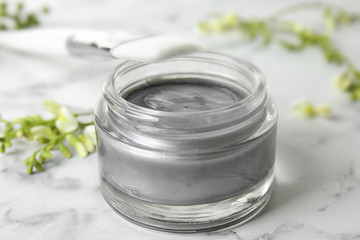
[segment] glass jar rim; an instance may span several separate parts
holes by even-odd
[[[103,93],[106,100],[115,110],[123,112],[125,108],[133,113],[157,117],[165,117],[188,116],[196,114],[221,114],[232,110],[233,109],[242,108],[246,107],[249,112],[251,112],[257,108],[259,104],[250,104],[254,102],[259,103],[259,95],[262,100],[266,98],[265,79],[263,75],[259,69],[251,63],[243,59],[220,53],[208,51],[199,51],[172,58],[159,61],[142,63],[130,61],[126,61],[118,65],[104,84]],[[253,79],[250,80],[255,81],[255,86],[249,94],[242,99],[232,104],[223,107],[201,111],[179,112],[175,112],[161,111],[140,106],[139,106],[128,101],[120,95],[115,86],[115,82],[121,78],[126,73],[136,69],[154,64],[157,64],[173,62],[179,62],[182,61],[191,61],[215,63],[228,67],[235,70],[244,71]],[[253,105],[253,108],[249,108],[249,105]]]

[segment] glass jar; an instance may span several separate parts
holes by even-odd
[[[229,56],[211,52],[197,52],[186,55],[151,63],[125,62],[119,65],[104,85],[103,94],[95,109],[95,123],[97,134],[99,162],[102,194],[111,207],[127,219],[141,225],[158,230],[174,232],[196,232],[217,230],[247,221],[262,209],[270,197],[274,175],[277,111],[266,91],[264,77],[256,67],[249,63]],[[231,104],[213,109],[200,111],[165,111],[147,108],[128,101],[126,96],[138,89],[145,89],[154,85],[183,82],[211,86],[220,86],[242,94],[243,98]]]

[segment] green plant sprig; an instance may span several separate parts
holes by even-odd
[[[24,138],[29,141],[35,141],[43,145],[23,161],[27,167],[27,172],[30,174],[37,172],[43,171],[46,160],[52,158],[52,154],[51,151],[58,150],[65,158],[71,158],[72,154],[69,150],[70,146],[74,148],[80,157],[86,157],[89,153],[94,152],[96,142],[95,138],[94,123],[93,121],[87,122],[79,122],[77,117],[82,116],[91,116],[93,112],[79,113],[71,113],[67,108],[63,107],[52,101],[49,100],[44,102],[44,107],[55,115],[53,118],[46,120],[39,115],[27,116],[10,121],[0,118],[0,123],[5,126],[1,134],[0,141],[0,152],[3,153],[12,146],[12,140],[19,138]]]
[[[8,4],[5,2],[0,2],[0,31],[2,30],[17,29],[23,29],[33,27],[39,25],[39,17],[37,17],[41,14],[45,14],[49,12],[49,10],[47,7],[43,7],[39,12],[26,12],[26,10],[23,3],[17,3],[14,12],[10,12],[9,9]]]
[[[262,19],[246,19],[232,13],[217,16],[209,20],[198,23],[197,27],[202,33],[209,34],[216,33],[221,34],[228,31],[235,31],[250,40],[260,38],[265,46],[272,42],[276,42],[289,51],[299,51],[311,46],[317,47],[321,50],[326,61],[335,64],[345,66],[345,71],[334,79],[334,85],[348,94],[351,99],[356,100],[360,100],[360,72],[340,50],[336,48],[331,39],[334,30],[339,27],[349,25],[360,20],[360,15],[351,13],[339,7],[322,3],[303,3],[279,11],[269,17]],[[310,8],[319,8],[323,10],[324,29],[316,31],[301,24],[296,22],[280,19],[283,15]],[[288,40],[285,36],[296,39],[292,41]]]

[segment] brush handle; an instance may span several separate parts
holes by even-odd
[[[16,51],[29,54],[52,56],[69,56],[69,54],[73,56],[89,59],[111,59],[109,52],[110,49],[117,44],[138,38],[139,36],[120,31],[107,31],[87,29],[63,28],[36,28],[38,29],[13,30],[0,32],[0,48],[3,47]]]
[[[36,28],[38,29],[32,29],[1,32],[0,37],[0,45],[13,50],[37,55],[56,56],[69,56],[69,55],[86,59],[102,60],[107,59],[112,59],[129,60],[143,62],[160,60],[195,51],[201,48],[202,44],[193,37],[186,35],[165,34],[163,35],[140,35],[132,34],[122,31],[107,31],[88,29],[64,29],[60,28],[56,29]]]

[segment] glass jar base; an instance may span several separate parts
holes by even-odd
[[[104,198],[112,208],[122,216],[130,221],[142,226],[153,229],[162,231],[183,233],[202,232],[206,232],[229,228],[234,226],[242,224],[248,221],[260,212],[265,206],[271,196],[274,174],[272,170],[268,176],[256,185],[238,195],[221,201],[210,203],[195,205],[184,206],[159,204],[138,199],[128,195],[117,189],[105,179],[101,177],[101,191]]]

